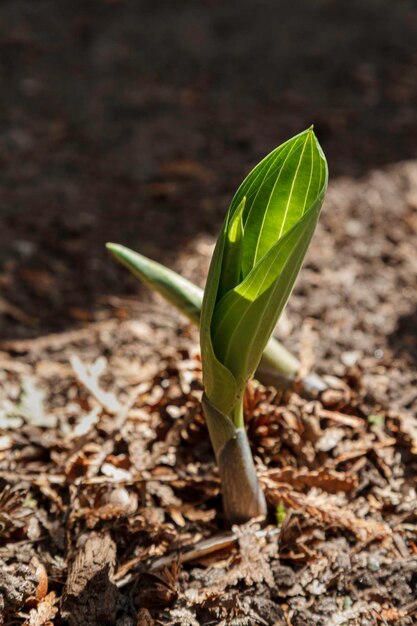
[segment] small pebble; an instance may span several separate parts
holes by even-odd
[[[346,351],[348,352],[344,352],[341,356],[341,359],[344,365],[348,367],[351,367],[357,363],[361,356],[359,352],[357,351]]]
[[[380,561],[378,557],[374,555],[372,555],[368,557],[367,562],[368,569],[369,569],[374,572],[379,570],[380,568]]]
[[[132,514],[137,510],[138,502],[137,494],[133,492],[129,492],[125,487],[119,487],[110,492],[110,493],[106,499],[108,504],[112,505],[116,508],[124,510],[127,513]]]

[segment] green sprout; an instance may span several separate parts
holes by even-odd
[[[244,425],[243,396],[247,384],[272,345],[274,350],[277,346],[285,357],[285,349],[275,342],[271,344],[271,335],[290,295],[318,221],[328,179],[326,160],[311,127],[281,145],[261,161],[245,179],[234,196],[215,247],[201,305],[200,292],[191,284],[166,268],[162,275],[158,266],[141,256],[139,267],[132,260],[132,252],[110,243],[108,247],[115,256],[199,324],[204,388],[203,407],[220,474],[225,515],[230,523],[242,523],[252,518],[266,516],[265,498],[258,481]],[[279,369],[280,357],[272,360],[272,369]],[[294,370],[291,375],[296,375],[297,363],[291,363]],[[182,294],[188,293],[187,304]]]
[[[372,426],[381,428],[384,426],[385,422],[385,416],[380,414],[372,414],[368,416],[368,423]]]
[[[287,515],[286,510],[284,505],[281,501],[277,506],[276,511],[276,520],[278,527],[282,526],[286,516]]]

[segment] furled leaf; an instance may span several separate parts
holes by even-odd
[[[233,199],[229,213],[234,214],[244,197],[246,200],[243,221],[245,226],[243,273],[245,277],[255,264],[280,237],[293,226],[319,195],[327,183],[327,166],[324,156],[311,128],[301,133],[275,149],[256,166],[240,186]]]
[[[202,360],[205,364],[204,377],[204,383],[207,397],[215,408],[226,415],[231,413],[236,402],[238,392],[235,377],[218,359],[214,351],[211,335],[211,324],[218,293],[221,276],[222,261],[226,242],[229,219],[229,214],[224,223],[213,253],[203,298],[200,327],[200,341]]]
[[[248,378],[254,373],[269,338],[290,294],[304,258],[318,219],[327,183],[327,166],[325,157],[311,128],[298,135],[273,151],[250,173],[238,190],[231,204],[212,259],[202,308],[201,342],[204,380],[207,397],[218,410],[230,415],[231,389],[235,394],[235,403],[240,400]],[[243,253],[224,260],[228,249],[228,237],[237,216],[243,215],[239,248]],[[233,276],[236,283],[227,291],[222,274],[226,266],[229,278]],[[231,374],[236,385],[225,391],[226,377],[224,368]]]
[[[254,373],[266,344],[276,325],[278,319],[285,306],[299,271],[316,224],[319,212],[313,208],[308,214],[268,251],[242,283],[225,295],[216,307],[213,322],[213,344],[218,357],[234,375],[241,386]]]
[[[105,245],[109,251],[139,279],[153,289],[157,291],[167,300],[186,315],[194,323],[199,324],[203,295],[203,291],[191,282],[180,275],[159,263],[131,250],[119,244],[109,243]]]
[[[243,219],[243,215],[246,199],[244,196],[238,208],[232,217],[228,226],[222,265],[221,280],[219,288],[219,296],[226,293],[236,285],[241,279],[241,266],[243,251],[243,240],[244,234]]]

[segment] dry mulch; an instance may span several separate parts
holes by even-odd
[[[250,439],[270,509],[267,522],[228,529],[222,516],[218,476],[201,411],[202,384],[197,332],[160,301],[139,302],[134,298],[116,298],[97,316],[102,319],[79,329],[32,339],[5,341],[0,345],[0,604],[3,624],[37,626],[55,623],[126,626],[223,624],[280,626],[396,624],[403,626],[415,624],[417,612],[417,538],[416,487],[417,461],[415,296],[417,225],[417,163],[410,162],[374,172],[360,182],[342,178],[331,185],[317,236],[277,334],[300,354],[304,371],[314,368],[329,385],[317,398],[304,398],[295,390],[281,391],[252,382],[245,399]],[[213,243],[203,237],[179,257],[178,268],[198,282],[203,282]]]
[[[416,141],[415,3],[350,1],[282,3],[268,0],[254,16],[253,3],[185,2],[180,10],[172,3],[107,1],[30,3],[5,0],[0,5],[1,146],[0,231],[0,620],[8,626],[57,624],[127,626],[225,624],[259,626],[413,625],[417,620],[416,476],[417,472],[417,304],[416,299],[417,163],[410,161],[365,174],[370,168],[414,157]],[[203,285],[216,231],[241,175],[275,144],[313,122],[329,158],[333,180],[312,249],[276,333],[301,357],[303,371],[316,370],[329,387],[316,399],[253,384],[245,401],[249,435],[269,505],[268,522],[228,530],[222,515],[218,477],[200,408],[201,376],[197,332],[160,301],[154,300],[105,255],[103,243],[110,237],[163,260]]]

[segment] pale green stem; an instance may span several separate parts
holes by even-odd
[[[230,523],[244,523],[255,517],[265,517],[267,511],[265,497],[258,481],[252,455],[246,433],[244,428],[235,426],[230,418],[217,410],[209,401],[204,393],[202,401],[209,432],[219,469],[222,489],[223,505],[226,518]]]
[[[236,428],[244,428],[244,422],[243,403],[243,399],[240,399],[235,405],[233,411],[232,420]]]

